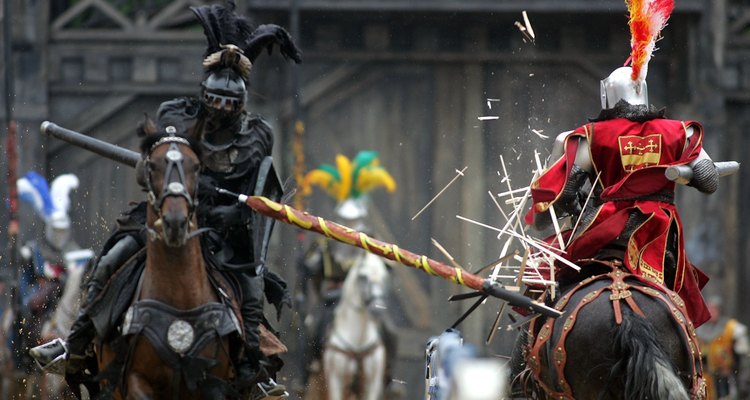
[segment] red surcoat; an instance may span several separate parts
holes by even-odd
[[[703,128],[698,122],[656,119],[641,123],[621,118],[583,125],[565,139],[565,154],[532,183],[533,206],[526,218],[527,224],[532,222],[534,213],[545,212],[559,197],[565,185],[576,156],[580,137],[587,140],[594,171],[599,177],[602,204],[591,223],[576,229],[575,237],[562,256],[574,262],[594,257],[605,246],[615,240],[624,229],[630,215],[637,210],[647,217],[643,223],[636,227],[628,241],[623,263],[630,272],[656,285],[663,285],[677,292],[685,302],[691,320],[697,327],[711,317],[700,292],[708,278],[686,259],[682,224],[675,206],[665,195],[674,194],[675,183],[666,179],[664,172],[667,166],[687,164],[696,159],[702,148]],[[670,230],[677,245],[675,249],[676,269],[673,282],[665,282],[664,263]],[[693,126],[693,133],[688,139],[685,129]]]

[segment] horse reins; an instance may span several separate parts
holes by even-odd
[[[364,372],[363,368],[364,360],[382,345],[382,341],[378,339],[371,344],[359,350],[346,349],[329,343],[325,345],[326,348],[340,353],[352,359],[354,359],[356,366],[354,378],[355,382],[359,381],[359,391],[361,392],[363,383],[362,382],[361,376]],[[345,340],[341,336],[334,333],[332,337],[338,337],[341,342],[347,344]],[[354,348],[351,345],[349,347]]]
[[[146,181],[148,202],[155,210],[159,219],[162,219],[161,208],[167,197],[182,197],[188,202],[188,220],[192,219],[194,213],[197,206],[197,195],[198,185],[196,184],[192,194],[187,191],[186,184],[186,176],[183,164],[184,157],[179,148],[178,144],[190,146],[190,142],[186,139],[178,136],[171,135],[162,137],[150,147],[148,154],[145,159],[145,164],[147,168]],[[165,156],[167,164],[163,182],[161,190],[157,196],[154,188],[152,176],[152,170],[153,162],[150,155],[154,150],[165,144],[169,144],[169,148]],[[175,128],[169,126],[166,132],[173,133]],[[196,183],[198,179],[198,171],[195,174]],[[176,172],[176,179],[173,178]]]

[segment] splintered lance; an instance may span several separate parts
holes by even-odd
[[[500,285],[459,268],[452,267],[429,258],[400,248],[396,245],[380,241],[370,237],[366,234],[296,209],[261,196],[254,196],[238,195],[222,189],[217,189],[222,193],[237,196],[238,200],[258,212],[269,217],[303,229],[324,235],[329,238],[343,243],[361,248],[377,255],[420,270],[430,275],[437,276],[455,283],[507,301],[516,306],[521,307],[552,317],[557,317],[562,314],[554,309],[533,301],[529,298],[520,294],[503,289]]]

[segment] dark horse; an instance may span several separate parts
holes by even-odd
[[[692,323],[688,320],[684,304],[677,294],[665,288],[657,288],[638,277],[618,270],[619,262],[596,262],[606,268],[605,263],[615,267],[607,272],[592,276],[569,287],[555,303],[555,308],[565,313],[558,319],[535,320],[522,335],[514,358],[525,358],[525,371],[514,370],[516,388],[523,382],[528,396],[541,399],[575,399],[674,400],[703,399],[705,391],[696,337]]]
[[[145,249],[145,267],[134,278],[140,280],[121,327],[121,337],[98,346],[99,369],[110,385],[112,398],[143,399],[193,399],[202,398],[221,399],[233,397],[231,383],[234,373],[231,355],[238,351],[230,346],[230,337],[242,332],[237,317],[222,291],[212,284],[217,279],[206,267],[196,226],[198,175],[201,167],[198,154],[187,139],[172,135],[147,136],[142,146],[145,167],[145,179],[148,193],[147,212],[148,239]]]

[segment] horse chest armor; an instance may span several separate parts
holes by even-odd
[[[135,303],[127,310],[122,327],[122,336],[137,335],[144,334],[164,361],[174,368],[183,368],[190,363],[185,360],[196,359],[204,346],[214,338],[220,338],[235,332],[241,332],[238,321],[228,306],[220,303],[209,303],[190,310],[179,310],[161,302],[147,299]]]

